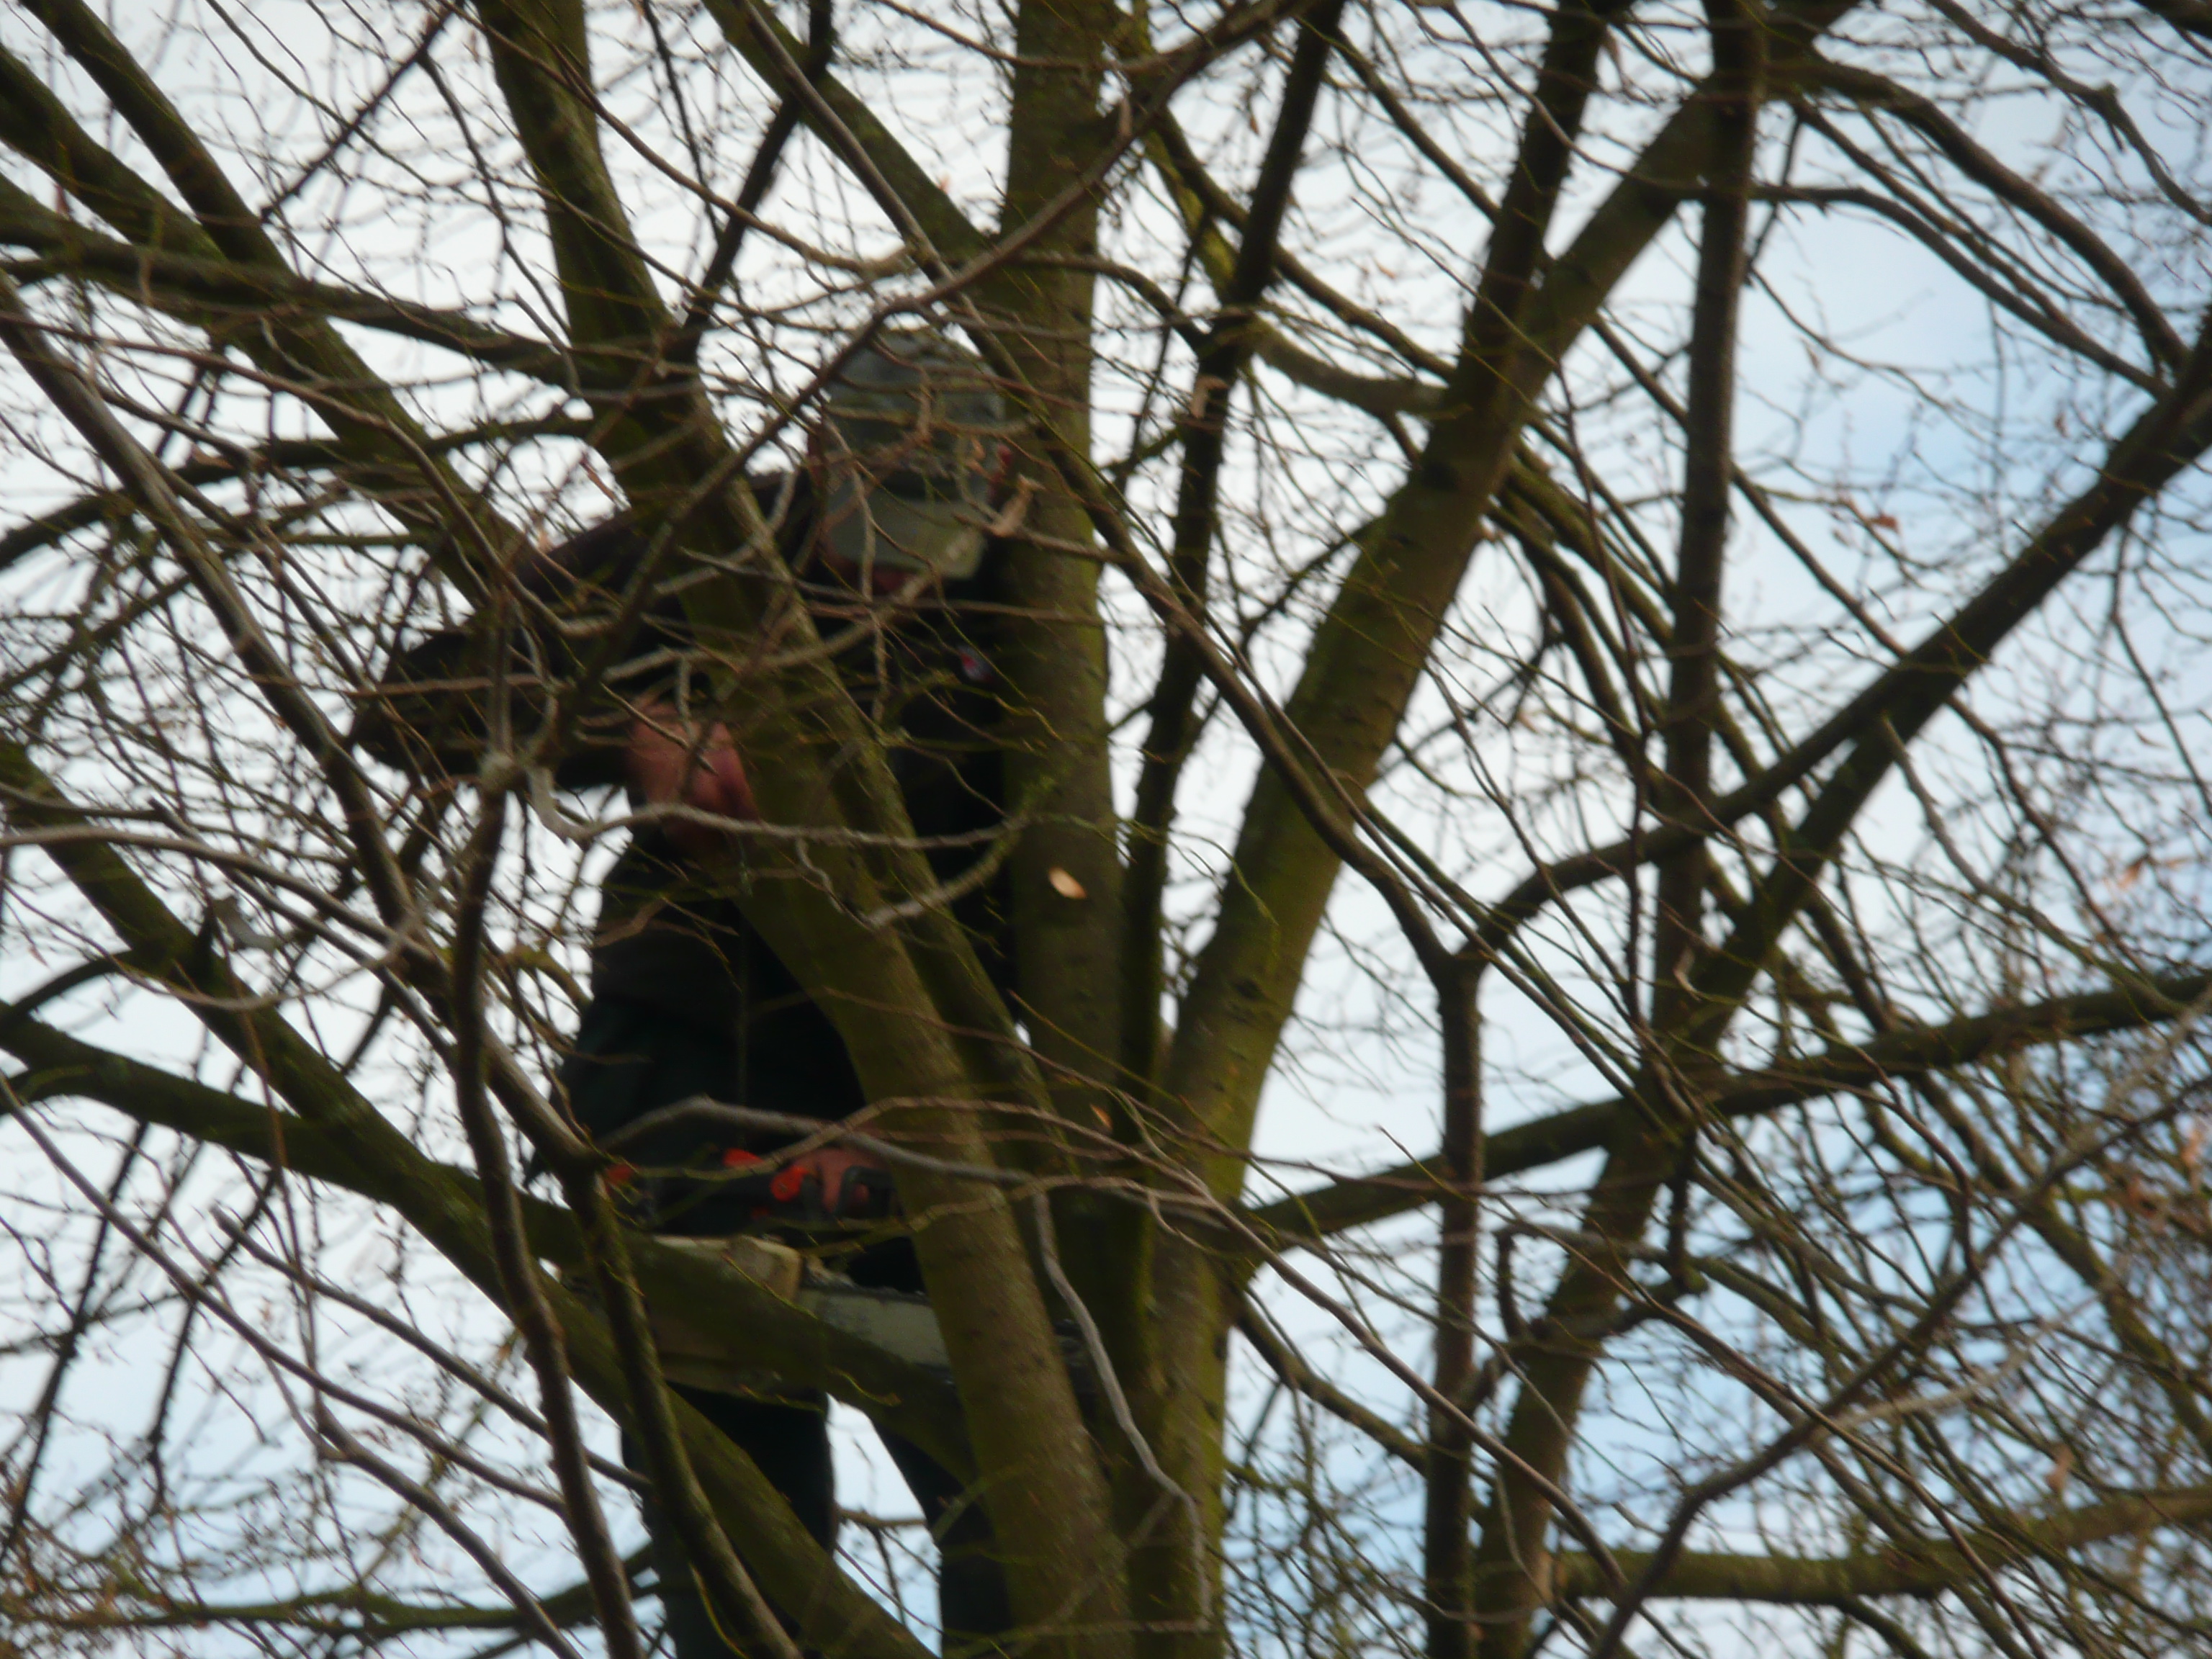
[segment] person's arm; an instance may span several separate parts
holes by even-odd
[[[681,720],[668,704],[658,702],[641,709],[630,725],[623,754],[626,781],[640,805],[682,804],[739,824],[760,817],[740,757],[726,728],[718,723],[704,730]],[[770,1210],[860,1220],[881,1214],[890,1201],[891,1172],[880,1158],[865,1151],[830,1145],[783,1164],[766,1182],[764,1194]],[[701,860],[730,848],[737,831],[687,818],[671,818],[659,826],[659,833],[678,857]],[[732,1163],[752,1155],[732,1153]]]
[[[352,738],[361,749],[384,764],[422,776],[465,776],[477,769],[488,736],[493,684],[490,639],[479,627],[467,626],[441,631],[392,654],[376,687],[357,708]],[[520,577],[529,604],[518,609],[527,617],[541,617],[542,608],[580,617],[614,603],[642,555],[642,541],[624,520],[604,522],[532,558]],[[548,718],[547,684],[568,679],[579,671],[583,653],[558,629],[538,624],[509,630],[505,678],[509,720],[519,739],[528,740]],[[602,695],[572,727],[554,769],[556,784],[574,790],[630,783],[627,750],[629,721],[617,698]],[[626,654],[646,657],[671,647],[663,617],[645,617]]]

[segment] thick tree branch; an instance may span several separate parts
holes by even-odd
[[[1314,1370],[1285,1338],[1277,1333],[1261,1313],[1249,1307],[1239,1317],[1236,1327],[1285,1385],[1307,1396],[1328,1412],[1357,1429],[1399,1461],[1419,1472],[1428,1460],[1424,1445]]]
[[[678,1415],[684,1443],[719,1520],[740,1542],[812,1638],[844,1644],[845,1650],[872,1659],[920,1659],[921,1651],[906,1632],[836,1567],[755,1465],[696,1412],[681,1405]],[[501,1291],[490,1241],[468,1183],[441,1170],[403,1141],[381,1145],[337,1127],[353,1112],[329,1113],[346,1085],[327,1073],[318,1080],[289,1071],[288,1099],[319,1109],[307,1115],[356,1171],[356,1185],[390,1204],[482,1291],[496,1302]],[[626,1406],[617,1358],[599,1317],[565,1290],[549,1283],[541,1288],[566,1339],[577,1377],[604,1408],[620,1418]],[[198,1103],[201,1086],[172,1079],[164,1092]],[[255,1021],[257,1035],[276,1036],[287,1029],[265,1013]],[[116,1076],[113,1056],[106,1056],[99,1070],[110,1078]],[[118,896],[111,883],[106,890],[112,905]],[[265,1125],[268,1114],[246,1108]]]
[[[1685,1552],[1677,1557],[1650,1593],[1656,1597],[1765,1602],[1788,1605],[1832,1605],[1850,1597],[1900,1595],[1929,1596],[1971,1584],[1987,1572],[2057,1557],[2086,1546],[2173,1528],[2195,1529],[2212,1520],[2212,1488],[2126,1494],[2013,1526],[1972,1528],[1961,1541],[1931,1540],[1919,1546],[1893,1545],[1876,1555],[1806,1558]],[[1561,1598],[1609,1596],[1614,1590],[1588,1556],[1564,1553],[1558,1559],[1555,1594]],[[1624,1551],[1613,1559],[1633,1582],[1647,1558]]]
[[[615,1659],[642,1659],[644,1650],[623,1572],[590,1472],[560,1331],[540,1288],[505,1139],[489,1098],[484,1006],[485,913],[510,806],[505,793],[490,793],[464,853],[449,1000],[456,1105],[476,1163],[501,1288],[538,1384],[547,1440],[568,1522],[592,1593],[603,1638]]]
[[[2140,0],[2144,8],[2161,18],[2183,33],[2212,41],[2212,4],[2204,3],[2204,0]]]
[[[1206,568],[1218,531],[1218,495],[1231,398],[1255,341],[1255,308],[1274,278],[1278,242],[1342,10],[1341,0],[1328,0],[1300,27],[1279,108],[1232,265],[1217,288],[1220,313],[1200,352],[1184,419],[1183,452],[1165,574],[1181,604],[1202,625],[1206,613]],[[1161,1030],[1162,971],[1160,918],[1176,787],[1196,735],[1193,706],[1205,674],[1198,648],[1185,636],[1170,637],[1149,706],[1150,718],[1130,825],[1129,866],[1125,878],[1123,1065],[1132,1077],[1148,1078],[1156,1066]]]
[[[822,1389],[923,1448],[948,1469],[963,1470],[969,1462],[956,1405],[942,1381],[924,1369],[816,1318],[757,1281],[713,1259],[639,1235],[628,1240],[633,1267],[654,1304],[682,1333],[686,1350],[718,1358],[734,1369],[763,1369],[799,1388]],[[261,1105],[90,1044],[21,1015],[0,1008],[0,1046],[25,1063],[13,1085],[26,1101],[75,1097],[96,1101],[127,1116],[391,1206],[403,1215],[421,1206],[424,1189],[413,1171],[396,1173],[352,1155],[339,1139],[313,1121]],[[582,1272],[588,1265],[576,1217],[560,1207],[522,1194],[520,1200],[533,1254],[568,1271]],[[467,1171],[424,1160],[421,1181],[480,1212],[481,1186]],[[684,1309],[713,1310],[687,1319]]]
[[[1526,231],[1532,203],[1514,209],[1524,229],[1498,243],[1491,257],[1499,273],[1469,325],[1468,343],[1421,462],[1364,546],[1316,636],[1287,714],[1321,762],[1357,796],[1388,746],[1516,445],[1528,397],[1601,304],[1605,295],[1693,190],[1715,142],[1711,109],[1688,98],[1559,260],[1547,264],[1527,315],[1500,333],[1498,307],[1527,290],[1543,250]],[[1241,1146],[1340,864],[1306,823],[1294,795],[1271,772],[1263,775],[1248,806],[1220,920],[1202,953],[1180,1018],[1166,1090],[1227,1146]],[[1549,105],[1532,115],[1529,143],[1562,170],[1566,158],[1552,135],[1571,131],[1588,86],[1578,59],[1559,69]],[[1848,4],[1788,6],[1772,17],[1776,49],[1817,33],[1849,11]],[[1567,30],[1575,53],[1595,56],[1603,33],[1586,20]],[[1516,175],[1523,196],[1558,188],[1525,166]],[[1235,1158],[1223,1158],[1216,1176],[1225,1184],[1242,1180]],[[1496,335],[1505,356],[1491,363],[1480,349]],[[1510,255],[1529,264],[1517,275],[1498,262]]]
[[[375,1643],[418,1632],[512,1630],[528,1622],[529,1615],[516,1607],[414,1602],[352,1586],[266,1601],[231,1603],[192,1601],[144,1589],[125,1596],[122,1606],[76,1614],[36,1616],[11,1606],[11,1616],[43,1629],[88,1632],[147,1630],[202,1629],[228,1625],[278,1626],[325,1637]],[[582,1582],[536,1600],[546,1621],[562,1630],[592,1621],[592,1607],[589,1585]],[[625,1571],[634,1577],[647,1565],[650,1551],[642,1548],[624,1559]]]
[[[213,456],[202,455],[167,469],[176,483],[196,489],[228,483],[240,483],[295,473],[346,472],[350,459],[333,441],[325,439],[291,439]],[[135,498],[128,490],[102,489],[85,493],[63,507],[44,512],[0,534],[0,571],[96,525],[110,524],[137,516]],[[575,439],[586,435],[587,423],[563,416],[538,420],[503,421],[455,430],[430,441],[431,447],[441,454],[479,446],[512,445],[543,437]]]
[[[185,255],[285,270],[281,256],[185,120],[81,0],[40,0],[39,15],[112,99],[206,221],[185,216],[83,131],[48,88],[13,56],[0,52],[0,137],[136,243]],[[266,372],[292,382],[365,471],[384,479],[374,496],[449,562],[448,574],[465,581],[491,550],[520,545],[520,536],[449,467],[428,454],[420,427],[398,398],[325,320],[310,319],[234,331],[222,337]]]
[[[286,270],[173,252],[109,238],[40,206],[6,179],[0,179],[0,245],[32,250],[40,261],[16,266],[13,274],[27,283],[52,275],[95,282],[121,299],[152,303],[219,337],[252,322],[293,326],[310,319],[344,321],[449,349],[485,367],[522,374],[556,387],[573,381],[573,368],[560,348],[477,322],[461,313],[365,293],[337,284],[301,277]],[[436,440],[422,439],[426,453],[437,450]]]
[[[1978,263],[1958,245],[1957,228],[1922,210],[1925,205],[1856,186],[1798,186],[1760,190],[1760,199],[1822,209],[1855,208],[1888,221],[1912,237],[1976,290],[2063,349],[2144,390],[2156,392],[2160,378],[2106,348],[2029,284],[2008,260]]]
[[[479,1197],[429,1162],[280,1017],[249,994],[207,939],[191,935],[112,849],[91,840],[56,842],[46,850],[149,974],[173,976],[192,1012],[303,1117],[319,1129],[400,1213],[483,1292],[497,1302],[501,1286]],[[834,1565],[753,1462],[687,1406],[678,1412],[685,1447],[720,1520],[806,1631],[833,1632],[870,1659],[915,1659],[911,1638]],[[620,1364],[601,1321],[559,1285],[541,1286],[567,1339],[574,1373],[602,1407],[620,1416],[627,1405]],[[0,744],[0,799],[10,820],[40,826],[86,823],[16,744]]]
[[[884,844],[815,855],[790,881],[755,880],[745,901],[749,915],[839,1025],[870,1098],[932,1103],[981,1096],[1022,1054],[990,1039],[1010,1027],[966,940],[945,917],[926,915],[910,925],[927,943],[926,967],[898,932],[863,927],[857,918],[933,884],[920,854],[896,843],[912,830],[881,749],[827,663],[811,655],[783,673],[736,677],[725,714],[769,819],[888,831]],[[549,0],[483,1],[494,66],[544,193],[575,347],[611,417],[599,446],[640,516],[710,550],[761,542],[759,518],[694,379],[657,377],[649,353],[672,326],[649,279],[599,152],[581,12]],[[1088,1622],[1114,1550],[1104,1483],[1017,1224],[1002,1194],[913,1170],[903,1182],[923,1265],[963,1401],[994,1534],[1028,1544],[1006,1565],[1018,1618],[1038,1628]],[[744,653],[765,638],[809,641],[812,628],[770,552],[762,554],[763,582],[732,579],[690,596],[693,621]],[[932,1104],[902,1108],[902,1117],[945,1144],[954,1162],[989,1162],[977,1114]],[[793,64],[793,92],[811,101],[823,96]]]
[[[1732,474],[1736,332],[1767,52],[1765,18],[1741,0],[1705,0],[1712,68],[1702,93],[1713,134],[1692,307],[1679,541],[1666,642],[1670,678],[1660,728],[1663,755],[1650,806],[1656,820],[1681,831],[1681,846],[1656,864],[1651,926],[1647,1066],[1662,1079],[1649,1104],[1680,1105],[1672,1081],[1674,1035],[1696,1024],[1700,1005],[1695,977],[1703,957],[1714,740],[1722,721],[1720,641]],[[1641,1235],[1643,1192],[1617,1194],[1594,1194],[1583,1230],[1592,1242],[1577,1252],[1554,1294],[1546,1322],[1557,1336],[1531,1356],[1504,1437],[1525,1468],[1501,1467],[1493,1482],[1469,1573],[1483,1655],[1518,1659],[1547,1581],[1553,1521],[1550,1501],[1529,1472],[1557,1484],[1580,1437],[1581,1381],[1597,1347],[1579,1329],[1591,1322],[1577,1297],[1613,1296],[1624,1265],[1607,1243]],[[1609,1653],[1620,1632],[1618,1613],[1593,1651]]]
[[[2179,368],[2189,353],[2185,343],[2132,270],[2089,228],[2033,182],[2009,168],[1972,138],[1930,100],[1868,69],[1840,64],[1808,49],[1796,64],[1794,72],[1811,82],[1844,94],[1862,105],[1887,111],[1920,133],[1966,176],[1989,191],[1999,201],[2032,221],[2082,259],[2133,319],[2154,361],[2169,374]]]
[[[1478,992],[1480,975],[1472,964],[1455,960],[1449,970],[1432,974],[1441,1048],[1443,1139],[1434,1321],[1436,1334],[1424,1462],[1423,1572],[1429,1659],[1467,1659],[1477,1645],[1476,1586],[1472,1539],[1474,1431],[1466,1401],[1477,1374],[1474,1361],[1480,1192],[1485,1179]]]
[[[2042,1046],[2152,1026],[2172,1019],[2212,988],[2212,975],[2199,973],[2147,981],[2136,986],[2058,998],[2024,1007],[1999,1009],[1935,1027],[1909,1027],[1764,1071],[1717,1079],[1700,1103],[1714,1119],[1753,1118],[1824,1095],[1907,1080]],[[1439,1201],[1441,1157],[1342,1181],[1253,1208],[1249,1219],[1290,1239],[1325,1237]],[[1494,1182],[1606,1146],[1635,1105],[1618,1098],[1576,1108],[1494,1133],[1485,1142],[1485,1177]]]
[[[2111,534],[2212,447],[2212,322],[2168,392],[2144,411],[2108,452],[2094,482],[2048,520],[2004,571],[1884,681],[1895,687],[1844,758],[1820,789],[1749,899],[1749,914],[1696,978],[1710,1009],[1685,1036],[1692,1047],[1709,1053],[1875,790],[1898,763],[1907,746],[1966,682],[1986,665],[2002,644]]]

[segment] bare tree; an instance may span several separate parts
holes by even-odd
[[[957,1472],[989,1521],[1017,1628],[1008,1652],[2172,1654],[2212,1638],[2212,1234],[2205,447],[2212,442],[2212,12],[2201,4],[1704,0],[1702,9],[1225,0],[1199,9],[638,0],[115,8],[25,0],[0,25],[0,318],[11,497],[0,540],[0,1043],[9,1161],[0,1652],[649,1651],[659,1625],[635,1500],[653,1496],[744,1651],[904,1659],[932,1640],[917,1528],[861,1515],[826,1552],[755,1462],[669,1388],[675,1354],[828,1395]],[[871,1104],[819,1133],[891,1160],[943,1347],[937,1366],[763,1274],[628,1224],[620,1150],[585,1133],[552,1080],[575,1031],[592,887],[626,834],[684,811],[557,786],[652,607],[687,619],[686,696],[734,736],[758,816],[718,822],[727,891],[836,1026]],[[788,557],[788,490],[828,387],[872,338],[920,324],[964,343],[1018,416],[994,637],[1006,812],[947,875],[892,777],[897,717],[840,672],[930,602],[926,580],[825,610]],[[464,776],[377,757],[396,653],[447,633],[504,646],[443,690],[495,711]],[[651,549],[629,589],[562,608],[526,579],[541,550],[621,511]],[[1003,896],[1014,968],[990,972],[955,908],[986,882]]]

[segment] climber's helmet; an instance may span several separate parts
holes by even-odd
[[[813,442],[823,509],[819,521],[823,549],[838,562],[859,572],[933,572],[954,581],[973,576],[980,565],[1012,428],[1005,402],[981,361],[932,331],[884,331],[848,362],[828,388]]]

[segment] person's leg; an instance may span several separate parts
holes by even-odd
[[[1012,1629],[1012,1622],[1004,1578],[989,1522],[977,1496],[915,1446],[896,1435],[879,1430],[880,1441],[911,1489],[939,1550],[939,1589],[943,1653],[949,1655],[988,1651]]]
[[[752,1459],[823,1548],[834,1548],[836,1524],[834,1484],[824,1403],[762,1402],[679,1386],[675,1391],[700,1410]],[[741,1650],[725,1638],[713,1619],[676,1529],[650,1499],[643,1506],[673,1659],[742,1659]],[[625,1438],[624,1458],[636,1465],[636,1450]]]
[[[737,1098],[740,1068],[732,1042],[658,1007],[620,998],[598,998],[584,1012],[574,1050],[559,1074],[578,1121],[592,1134],[606,1137],[657,1109],[692,1096]],[[824,1398],[759,1401],[678,1386],[677,1391],[747,1454],[824,1548],[834,1547],[836,1513]],[[717,1630],[676,1530],[649,1501],[644,1508],[675,1659],[732,1659],[737,1650]],[[624,1194],[631,1219],[656,1231],[715,1235],[739,1230],[750,1216],[711,1186],[674,1176],[637,1182]],[[694,1163],[704,1144],[696,1128],[655,1133],[623,1149],[623,1157],[639,1164],[680,1167]],[[635,1449],[625,1439],[624,1457],[636,1468]]]
[[[990,1523],[977,1496],[911,1443],[879,1428],[879,1438],[914,1495],[939,1550],[939,1601],[944,1651],[948,1654],[990,1649],[1011,1630],[1012,1620]],[[857,1284],[883,1289],[920,1293],[923,1284],[910,1239],[895,1239],[872,1246],[854,1258],[847,1269]]]

